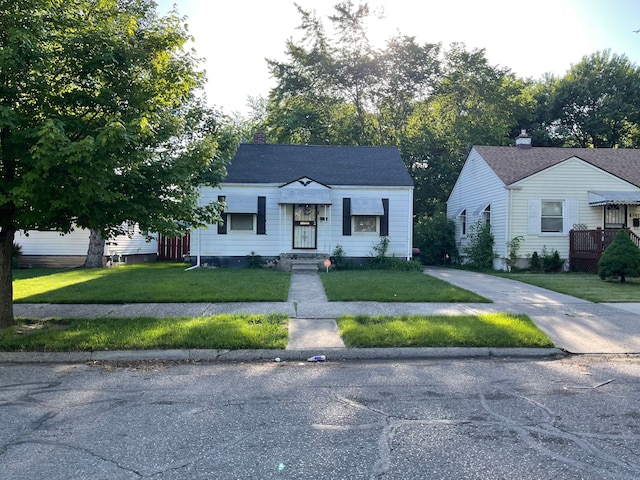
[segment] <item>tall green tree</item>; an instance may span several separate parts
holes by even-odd
[[[350,1],[342,1],[335,6],[335,13],[328,17],[334,35],[329,35],[322,20],[310,12],[298,7],[302,20],[299,28],[303,37],[297,42],[290,40],[287,44],[287,60],[283,62],[268,60],[270,71],[278,83],[270,93],[267,124],[275,141],[283,143],[297,143],[367,145],[394,144],[416,99],[423,98],[432,90],[438,74],[438,45],[419,45],[413,37],[399,35],[388,42],[385,49],[373,48],[368,39],[368,25],[373,20],[371,11],[366,3],[355,4]]]
[[[564,77],[560,78],[554,90],[550,114],[552,122],[550,128],[559,129],[566,137],[567,146],[592,147],[638,147],[633,138],[640,120],[640,70],[623,55],[612,54],[608,49],[583,57],[580,62],[572,66]]]
[[[462,44],[454,44],[443,54],[442,77],[431,96],[415,104],[400,143],[401,153],[416,183],[414,213],[418,215],[432,216],[442,210],[471,146],[475,144],[486,145],[507,145],[512,141],[513,133],[530,112],[534,103],[527,90],[527,84],[507,69],[491,65],[482,49],[469,50]]]
[[[206,108],[197,93],[205,80],[194,53],[186,49],[190,38],[182,20],[175,12],[165,17],[158,17],[152,0],[2,0],[0,7],[0,303],[0,326],[13,323],[10,250],[16,230],[53,229],[65,232],[75,227],[91,229],[92,245],[87,259],[101,266],[104,239],[123,232],[123,223],[138,223],[143,231],[177,233],[189,224],[199,225],[217,221],[218,204],[198,205],[198,184],[216,184],[224,173],[224,162],[234,142],[222,127],[220,116]]]

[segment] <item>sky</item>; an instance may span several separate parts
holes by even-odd
[[[616,54],[624,54],[633,64],[640,65],[640,33],[633,32],[640,29],[640,0],[537,0],[533,1],[487,0],[368,0],[369,7],[384,12],[384,18],[370,21],[369,33],[374,46],[383,47],[385,40],[399,33],[415,37],[419,43],[441,43],[445,49],[453,42],[462,42],[469,48],[483,48],[490,64],[508,68],[520,77],[538,79],[548,72],[562,77],[573,64],[579,63],[583,56],[607,49]],[[227,114],[248,114],[248,97],[266,97],[275,84],[269,73],[266,59],[284,60],[287,39],[300,39],[300,18],[295,3],[324,19],[325,28],[330,32],[330,23],[326,18],[338,0],[156,0],[160,15],[166,15],[174,5],[181,16],[186,16],[189,32],[194,38],[193,47],[199,57],[203,58],[208,80],[206,94],[209,105]]]

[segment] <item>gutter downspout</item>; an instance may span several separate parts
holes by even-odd
[[[185,271],[189,271],[198,268],[200,268],[201,264],[201,228],[197,228],[197,241],[196,246],[197,244],[196,259],[196,264],[192,266],[185,269]],[[202,191],[199,187],[199,193],[197,202],[200,207],[200,199],[202,195]]]
[[[408,192],[408,203],[410,207],[408,210],[408,254],[407,261],[412,260],[413,256],[413,186]]]
[[[196,264],[192,266],[185,269],[185,271],[189,271],[198,268],[200,268],[201,264],[200,240],[201,236],[200,235],[201,230],[199,227],[197,230],[197,241]]]
[[[506,269],[507,266],[506,261],[507,253],[507,249],[506,242],[510,241],[512,237],[512,216],[513,194],[514,190],[521,190],[523,187],[505,186],[508,193],[506,201],[506,218],[505,235],[504,258],[504,265],[503,269]]]

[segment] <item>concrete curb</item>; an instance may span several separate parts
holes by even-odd
[[[449,358],[549,358],[554,359],[566,357],[567,353],[558,348],[450,348],[373,348],[355,349],[337,348],[306,350],[246,350],[188,349],[84,352],[0,352],[0,363],[82,363],[102,361],[161,361],[217,363],[230,362],[258,362],[275,361],[276,357],[283,361],[305,361],[315,355],[325,355],[328,362],[337,361],[380,360],[409,360]]]

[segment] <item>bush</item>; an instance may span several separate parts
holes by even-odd
[[[505,260],[510,272],[513,267],[515,267],[518,260],[518,256],[522,241],[524,243],[524,237],[520,236],[516,236],[510,241],[505,243],[508,251],[507,257]]]
[[[537,273],[542,272],[543,270],[542,264],[541,260],[537,251],[534,251],[530,258],[529,267],[532,272]]]
[[[469,245],[463,249],[468,265],[473,268],[482,269],[491,269],[493,266],[493,261],[497,256],[493,250],[494,242],[494,238],[492,233],[490,224],[480,221],[470,226],[469,236]]]
[[[564,265],[564,260],[560,258],[558,251],[555,249],[553,253],[549,254],[543,248],[542,263],[544,272],[551,273],[555,273],[559,272],[563,269]]]
[[[560,272],[563,268],[565,263],[563,259],[561,259],[557,250],[554,250],[551,254],[544,246],[540,256],[537,251],[534,251],[531,257],[529,265],[530,270],[535,273],[555,273]]]
[[[382,237],[379,243],[373,246],[373,250],[375,254],[369,263],[369,267],[373,269],[384,270],[416,271],[422,271],[422,265],[417,260],[407,260],[400,258],[385,256],[388,250],[389,240],[387,237]]]
[[[431,217],[424,216],[419,218],[414,226],[413,245],[420,249],[420,260],[427,265],[438,265],[450,262],[457,258],[458,254],[455,238],[455,223],[444,214],[437,214]]]
[[[246,256],[247,260],[247,264],[248,268],[259,269],[257,268],[262,268],[264,264],[264,262],[261,256],[252,251],[249,255]]]
[[[640,276],[640,250],[629,237],[626,231],[620,230],[614,238],[612,242],[607,248],[600,259],[598,273],[601,279],[605,279],[609,277],[620,277],[620,282],[624,283],[627,276],[632,277]]]
[[[332,253],[330,258],[335,269],[344,269],[348,268],[348,265],[344,258],[345,254],[343,247],[339,244],[337,244]]]

